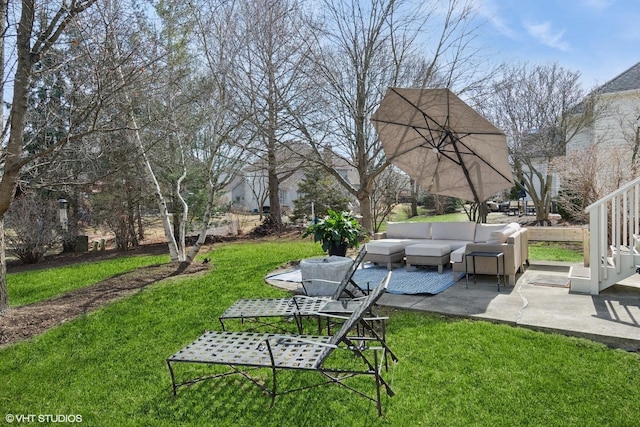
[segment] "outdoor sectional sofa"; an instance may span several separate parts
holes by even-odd
[[[515,274],[523,271],[528,261],[528,238],[527,229],[522,227],[518,223],[500,224],[477,224],[473,222],[403,222],[389,222],[386,233],[378,233],[366,245],[367,254],[364,260],[386,265],[390,271],[393,264],[406,262],[407,269],[411,270],[416,265],[438,266],[439,272],[443,273],[443,267],[451,263],[454,277],[457,281],[460,272],[466,272],[465,254],[472,252],[502,252],[504,256],[504,272],[501,263],[496,263],[495,259],[483,257],[475,257],[475,273],[481,274],[495,275],[499,273],[508,277],[508,284],[515,285]],[[472,263],[468,262],[469,273],[473,272]]]

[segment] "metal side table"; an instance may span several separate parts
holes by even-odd
[[[474,283],[477,283],[476,278],[475,258],[477,257],[496,258],[496,273],[497,277],[498,293],[500,290],[500,274],[499,263],[502,259],[502,265],[503,275],[505,275],[505,261],[503,252],[485,251],[473,251],[466,254],[465,257],[466,285],[468,289],[468,279],[469,275],[468,260],[470,257],[472,261]],[[505,284],[506,282],[506,275],[505,277]]]

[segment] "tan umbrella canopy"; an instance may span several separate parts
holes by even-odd
[[[421,185],[428,193],[451,196],[478,203],[485,201],[498,192],[513,185],[511,169],[508,159],[508,151],[505,134],[497,128],[459,98],[448,89],[421,89],[389,88],[377,111],[373,115],[371,120],[379,135],[387,158]]]

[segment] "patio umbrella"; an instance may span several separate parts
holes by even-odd
[[[421,185],[428,193],[450,196],[478,203],[484,202],[496,193],[513,185],[505,135],[497,128],[454,94],[448,89],[421,89],[389,88],[379,107],[371,119],[379,135],[387,158]]]

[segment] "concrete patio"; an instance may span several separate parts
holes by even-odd
[[[542,331],[586,338],[629,351],[640,351],[640,275],[628,279],[596,296],[572,293],[566,285],[570,263],[533,263],[523,274],[517,275],[516,286],[501,286],[498,293],[495,276],[478,276],[476,284],[470,277],[467,289],[464,278],[438,295],[400,295],[384,294],[379,305],[397,308],[437,313],[457,317],[464,317],[508,324]],[[271,285],[286,288],[294,292],[301,290],[291,283],[268,281]]]

